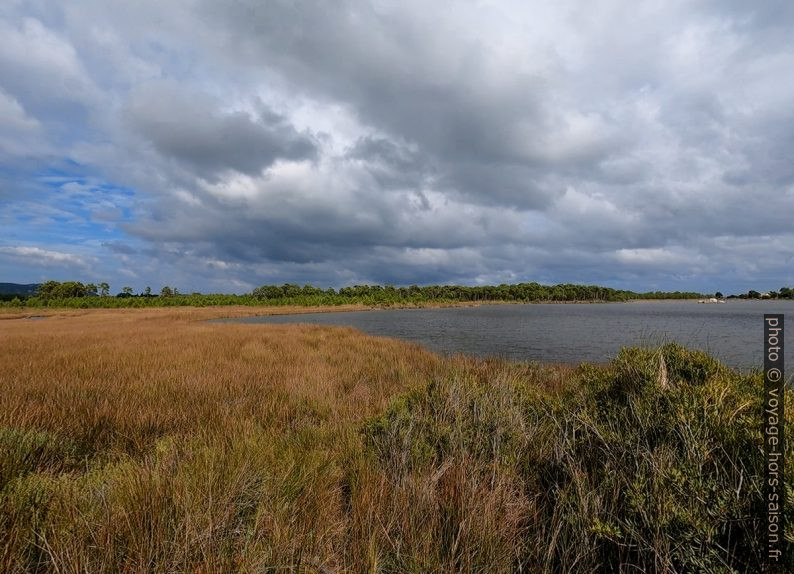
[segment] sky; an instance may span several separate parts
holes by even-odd
[[[169,285],[185,292],[245,292],[259,285],[286,282],[331,287],[365,283],[410,284],[588,283],[644,291],[742,292],[794,286],[794,8],[792,1],[470,1],[137,0],[3,1],[0,5],[0,281],[30,283],[51,279],[110,283],[112,291]]]

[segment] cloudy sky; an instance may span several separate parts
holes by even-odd
[[[781,1],[474,1],[470,2],[245,0],[74,0],[68,1],[4,0],[0,5],[0,281],[33,282],[49,279],[111,282],[111,288],[173,285],[184,291],[243,292],[261,284],[291,282],[337,287],[357,283],[420,283],[583,282],[640,290],[746,291],[794,284],[794,2]]]

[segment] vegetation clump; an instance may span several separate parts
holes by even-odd
[[[623,571],[702,572],[760,571],[764,553],[762,515],[763,456],[760,430],[762,377],[758,374],[744,376],[729,370],[704,353],[669,344],[657,349],[626,348],[607,368],[582,366],[559,393],[541,393],[522,376],[501,376],[483,381],[462,374],[440,380],[397,398],[384,413],[372,418],[363,429],[368,448],[394,488],[415,481],[426,482],[462,466],[453,491],[469,488],[474,476],[513,490],[513,508],[522,511],[506,529],[513,538],[499,540],[502,570],[561,572]],[[465,532],[471,516],[479,514],[476,507],[457,509],[457,524],[438,523],[439,532],[429,532],[440,544],[449,529],[464,537],[485,537],[467,545],[456,537],[451,547],[462,550],[447,566],[474,565],[489,533]],[[447,502],[441,495],[430,509],[406,503],[407,512],[431,515]],[[786,485],[792,500],[792,468],[788,463]],[[665,364],[667,382],[659,379],[659,364]],[[794,431],[792,417],[785,422],[788,432]],[[400,570],[408,565],[393,556]],[[786,519],[794,519],[790,505]],[[388,537],[401,537],[397,530]]]

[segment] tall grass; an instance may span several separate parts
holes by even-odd
[[[0,336],[0,572],[757,572],[763,555],[761,479],[761,377],[732,372],[704,354],[669,345],[654,349],[628,349],[608,366],[554,367],[434,355],[415,345],[363,335],[351,329],[293,325],[223,325],[201,322],[219,311],[185,309],[65,313],[43,321],[5,320]],[[788,523],[794,520],[792,452],[787,448]],[[790,391],[787,413],[794,413]]]

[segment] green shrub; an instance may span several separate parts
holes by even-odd
[[[578,370],[570,387],[559,395],[533,393],[519,380],[479,383],[459,374],[433,382],[394,401],[383,414],[370,420],[363,429],[365,443],[379,466],[397,485],[412,478],[437,474],[448,466],[467,459],[471,472],[486,470],[507,481],[518,475],[525,496],[536,504],[532,518],[526,517],[523,544],[516,540],[506,545],[523,550],[519,563],[547,572],[634,571],[705,572],[760,571],[763,556],[762,499],[763,462],[761,428],[763,380],[759,374],[743,375],[726,368],[706,354],[670,344],[654,349],[625,348],[607,368],[584,367]],[[787,456],[786,486],[792,492],[792,455]],[[794,526],[794,507],[787,506],[786,522]],[[791,415],[786,422],[788,433],[794,433]]]
[[[58,434],[46,431],[5,427],[0,429],[0,492],[10,482],[17,477],[28,473],[49,470],[57,472],[70,468],[77,463],[77,450],[73,442]]]

